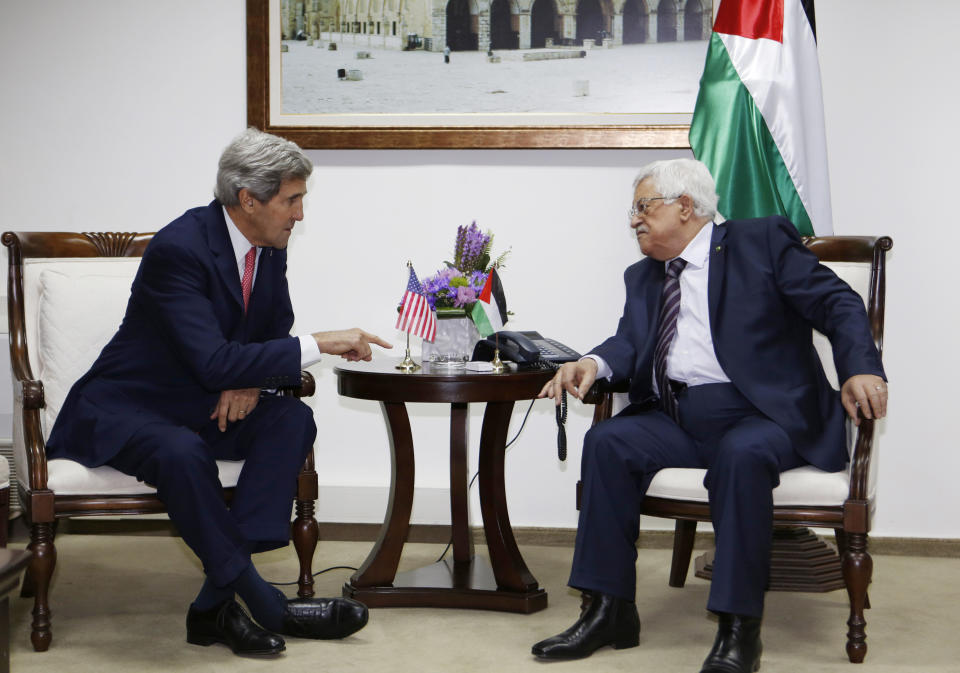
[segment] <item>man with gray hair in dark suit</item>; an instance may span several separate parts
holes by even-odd
[[[274,395],[270,390],[299,383],[301,369],[319,360],[322,352],[353,360],[371,360],[371,344],[391,347],[380,338],[357,328],[290,336],[294,318],[286,278],[286,248],[296,223],[303,219],[303,202],[313,165],[295,143],[250,128],[232,141],[220,158],[214,202],[190,210],[157,232],[144,252],[122,324],[89,371],[72,387],[47,442],[49,458],[68,458],[90,467],[107,465],[155,486],[180,534],[202,562],[206,580],[187,613],[187,642],[202,645],[224,643],[237,654],[275,655],[286,647],[282,635],[322,639],[344,637],[363,627],[369,617],[365,605],[348,599],[289,599],[259,576],[250,555],[288,544],[291,507],[298,473],[312,447],[317,430],[311,408],[296,398]],[[223,502],[216,460],[244,460],[230,506]],[[234,598],[239,594],[253,616],[253,621]]]

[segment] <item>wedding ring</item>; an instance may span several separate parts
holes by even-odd
[[[874,387],[878,391],[882,391],[882,386],[878,386],[880,385]]]
[[[239,415],[245,415],[246,411],[247,410],[241,410],[237,413],[239,413]]]

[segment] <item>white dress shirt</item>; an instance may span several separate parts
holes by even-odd
[[[711,383],[730,382],[717,359],[711,334],[708,300],[708,289],[710,246],[714,224],[705,225],[678,256],[688,262],[680,275],[681,300],[677,323],[677,332],[667,355],[667,374],[669,378],[693,386]],[[597,378],[610,378],[613,373],[608,364],[597,355],[586,355],[596,361],[598,366]],[[654,374],[653,389],[658,388]]]
[[[239,230],[224,206],[223,211],[231,243],[234,251],[241,283],[245,267],[245,258],[252,245]],[[301,367],[306,367],[317,362],[321,359],[321,353],[315,340],[310,334],[298,336],[301,352]],[[257,247],[255,266],[251,289],[255,286],[260,257],[263,249]]]

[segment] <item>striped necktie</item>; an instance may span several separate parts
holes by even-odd
[[[256,260],[256,248],[252,246],[245,256],[245,265],[241,283],[244,311],[246,314],[252,289],[255,264]]]
[[[678,257],[667,264],[666,275],[662,290],[662,303],[658,328],[656,349],[654,355],[654,369],[660,395],[661,408],[676,421],[678,421],[677,401],[670,386],[667,374],[667,356],[671,344],[675,337],[681,297],[679,276],[686,264],[685,260]]]

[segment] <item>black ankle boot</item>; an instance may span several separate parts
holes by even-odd
[[[760,638],[761,618],[724,613],[719,613],[719,626],[714,645],[704,662],[700,673],[753,673],[759,670],[762,647]]]
[[[535,644],[532,648],[532,653],[539,658],[548,659],[575,659],[587,657],[602,646],[610,645],[617,649],[634,647],[639,644],[640,622],[635,603],[606,594],[595,593],[589,605],[577,621],[566,631]]]

